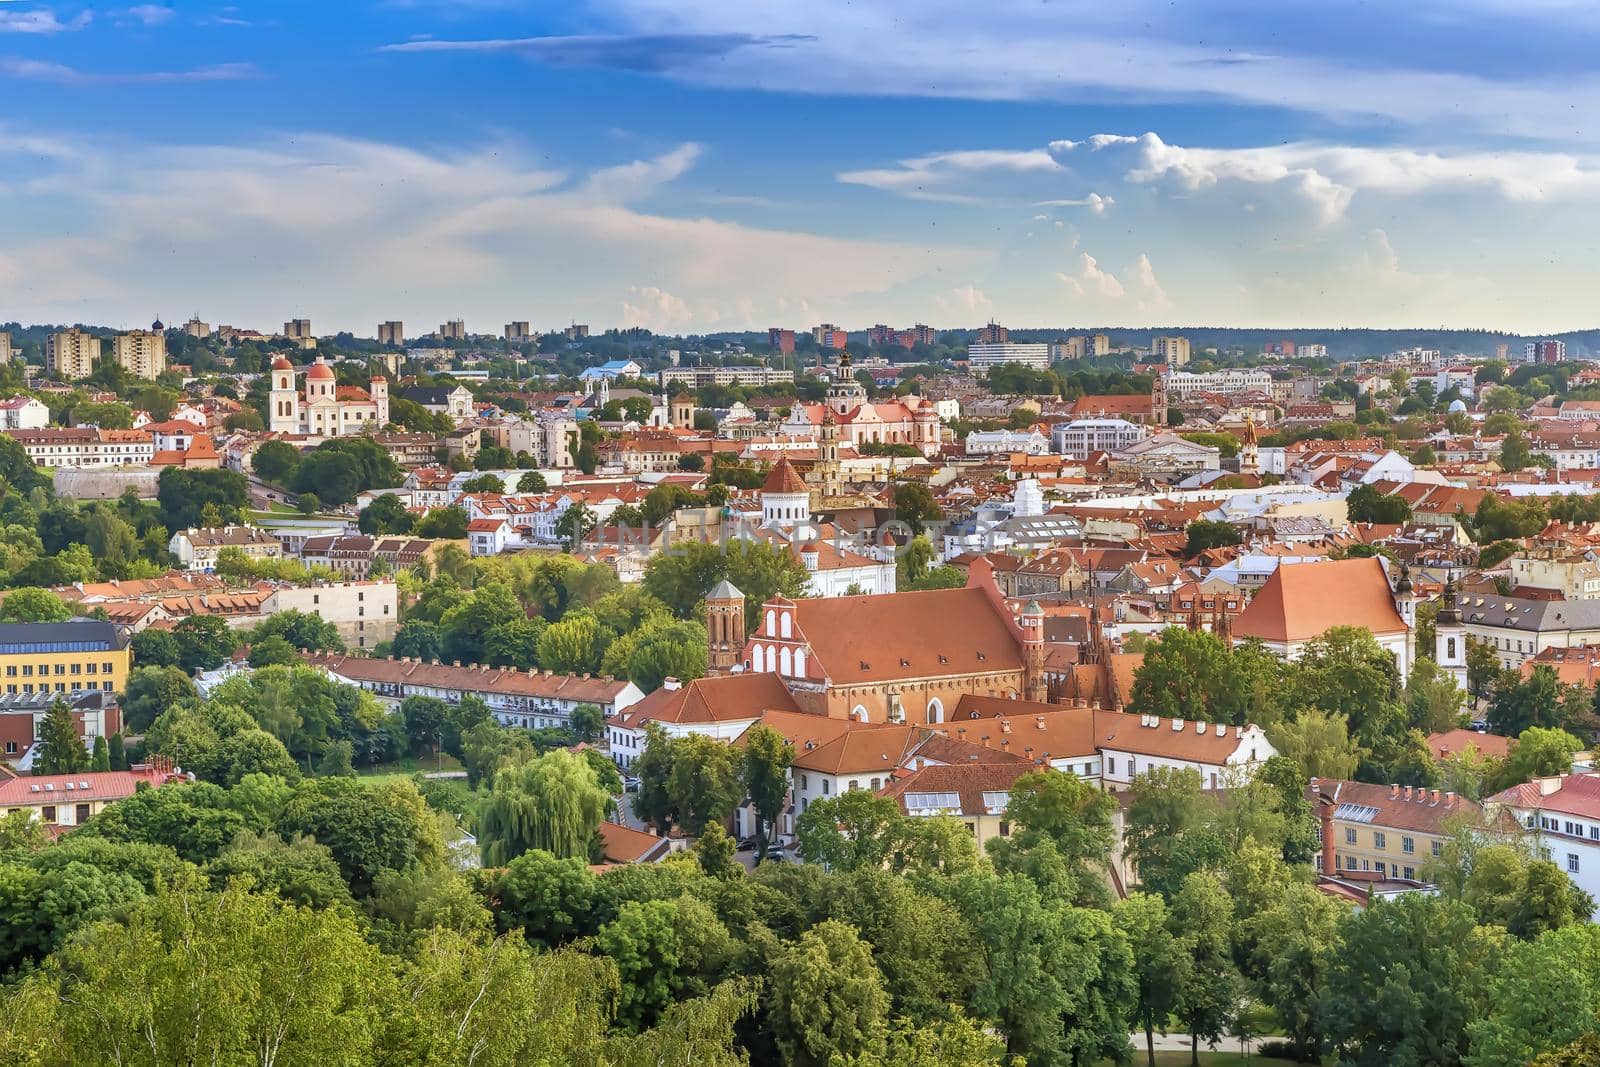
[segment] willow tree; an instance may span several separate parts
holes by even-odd
[[[562,858],[586,858],[610,799],[587,760],[559,748],[519,766],[501,768],[495,775],[480,813],[479,832],[484,864],[498,867],[532,849],[541,849]]]

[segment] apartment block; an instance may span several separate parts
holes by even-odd
[[[87,377],[101,358],[101,342],[99,338],[77,329],[72,329],[51,334],[47,339],[46,352],[46,368],[65,380],[77,379]]]
[[[467,337],[467,333],[464,320],[456,319],[440,324],[437,333],[439,339],[455,341],[464,341]]]
[[[303,341],[315,339],[310,319],[301,319],[297,318],[284,322],[283,335],[288,339],[296,341]]]
[[[137,330],[117,335],[112,342],[115,362],[134,377],[153,380],[167,369],[166,337],[164,332]]]
[[[515,321],[506,324],[504,328],[504,336],[506,340],[515,342],[532,340],[534,336],[528,321]]]
[[[379,324],[377,330],[377,340],[379,344],[397,346],[403,346],[405,337],[403,322],[396,320],[391,320]]]

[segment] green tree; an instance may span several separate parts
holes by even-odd
[[[1257,695],[1265,689],[1277,688],[1271,682],[1280,672],[1279,664],[1266,662],[1262,657],[1231,651],[1219,637],[1204,630],[1194,631],[1179,627],[1167,627],[1156,641],[1147,646],[1142,663],[1135,675],[1128,706],[1140,713],[1239,725],[1259,720]]]
[[[560,858],[589,856],[610,799],[586,761],[565,750],[554,750],[517,767],[505,767],[496,772],[478,817],[479,837],[486,865],[501,866],[530,849],[543,849]]]
[[[1113,911],[1114,921],[1126,938],[1131,951],[1134,988],[1133,1016],[1144,1030],[1149,1067],[1156,1067],[1153,1036],[1157,1028],[1165,1031],[1167,1019],[1177,1005],[1179,989],[1187,982],[1191,964],[1188,940],[1172,933],[1168,906],[1160,896],[1135,892],[1117,904]]]
[[[767,726],[758,724],[745,733],[743,750],[742,783],[754,809],[757,822],[757,863],[766,859],[769,827],[774,826],[787,801],[789,790],[788,771],[793,759],[793,750],[783,734]]]
[[[720,823],[728,819],[744,795],[741,774],[741,755],[725,742],[700,734],[690,734],[678,739],[673,747],[673,763],[667,786],[671,801],[674,822],[691,836],[697,836],[713,823]]]
[[[55,593],[47,589],[31,587],[10,590],[0,602],[0,621],[23,623],[61,622],[73,618],[74,610]]]
[[[109,747],[110,770],[129,770],[129,762],[126,752],[123,734],[119,733],[111,735]]]
[[[542,473],[536,470],[523,472],[516,485],[516,492],[520,494],[538,494],[546,492],[548,488],[546,480]]]
[[[1348,519],[1353,522],[1388,524],[1403,524],[1411,521],[1412,513],[1410,504],[1403,497],[1381,494],[1370,485],[1360,485],[1351,491],[1346,500]]]
[[[1513,431],[1503,438],[1499,455],[1499,464],[1504,471],[1509,473],[1519,471],[1529,466],[1532,459],[1531,449],[1525,436],[1519,431]]]
[[[1489,1003],[1489,978],[1506,948],[1504,932],[1478,925],[1471,909],[1458,901],[1412,894],[1350,914],[1341,925],[1343,947],[1330,970],[1322,1005],[1327,1037],[1341,1053],[1341,1061],[1359,1066],[1459,1064],[1469,1050],[1468,1024],[1485,1016]]]
[[[122,702],[123,719],[128,729],[137,733],[145,731],[161,712],[181,702],[198,698],[198,692],[188,674],[176,666],[136,666],[129,674]]]
[[[371,535],[402,534],[410,533],[416,524],[416,517],[409,511],[400,497],[394,494],[383,494],[374,498],[371,504],[361,510],[358,519],[358,527],[362,533]]]
[[[1208,802],[1199,772],[1188,768],[1156,768],[1137,777],[1131,785],[1132,801],[1127,810],[1124,838],[1126,855],[1138,872],[1141,886],[1171,900],[1191,873],[1219,869],[1227,856],[1228,843],[1216,825],[1213,804]]]
[[[1199,1067],[1199,1044],[1202,1039],[1213,1045],[1223,1037],[1238,1010],[1242,994],[1241,983],[1231,953],[1233,938],[1233,905],[1219,878],[1210,872],[1197,872],[1187,875],[1173,898],[1170,918],[1175,934],[1188,942],[1191,966],[1183,970],[1174,995],[1173,1010],[1191,1036],[1191,1067]]]
[[[1543,1053],[1560,1048],[1585,1037],[1600,1034],[1600,927],[1584,924],[1546,933],[1536,940],[1511,946],[1495,975],[1487,1015],[1470,1023],[1471,1051],[1463,1060],[1468,1067],[1531,1063]]]
[[[215,669],[225,663],[238,646],[238,636],[220,615],[189,615],[174,625],[171,632],[179,650],[179,665],[186,673]]]
[[[837,796],[816,800],[799,816],[795,826],[800,853],[808,863],[826,863],[830,869],[841,871],[881,868],[885,865],[903,840],[905,818],[895,800],[863,790],[853,790]]]
[[[1499,767],[1493,781],[1487,784],[1492,793],[1502,789],[1537,778],[1570,773],[1574,759],[1585,747],[1580,739],[1561,729],[1532,726],[1522,732],[1511,746],[1508,756]]]
[[[1246,919],[1255,945],[1250,963],[1259,997],[1275,1010],[1299,1058],[1318,1063],[1323,1049],[1319,1010],[1330,968],[1341,950],[1340,920],[1347,908],[1312,886],[1296,883],[1284,888],[1275,902],[1260,914]]]
[[[656,1022],[673,1002],[708,991],[710,982],[731,960],[735,945],[709,906],[686,895],[673,900],[628,901],[621,906],[615,918],[600,927],[595,945],[616,963],[621,985],[617,1021],[632,1033]]]
[[[514,858],[494,883],[495,917],[498,928],[503,932],[520,928],[530,943],[544,947],[555,947],[593,929],[588,925],[595,906],[598,889],[595,876],[589,872],[586,858],[559,858],[545,850],[534,849]]]
[[[418,537],[431,539],[458,540],[465,538],[469,519],[467,512],[461,507],[444,507],[430,509],[417,525],[415,533]]]
[[[71,711],[65,701],[58,697],[52,703],[39,728],[39,739],[34,758],[35,774],[66,774],[89,769],[90,757],[78,735]]]
[[[909,525],[915,533],[922,534],[926,523],[941,519],[943,514],[926,482],[902,481],[893,484],[893,498],[896,518]]]
[[[108,771],[112,769],[111,765],[110,750],[105,735],[97,735],[94,739],[89,769],[97,772]]]
[[[140,667],[177,667],[181,653],[177,641],[171,634],[164,630],[147,629],[133,636],[130,641],[131,656],[136,670]]]
[[[772,1001],[770,1020],[774,1037],[787,1062],[802,1067],[824,1067],[837,1059],[882,1053],[886,1038],[888,998],[868,947],[847,924],[828,919],[809,930],[771,962]]]
[[[586,535],[596,524],[596,519],[592,511],[580,500],[566,508],[556,522],[556,531],[567,551],[574,551]]]
[[[987,846],[999,869],[1028,871],[1033,867],[1025,859],[1039,852],[1042,844],[1047,845],[1050,862],[1061,864],[1073,883],[1075,897],[1080,897],[1092,886],[1098,888],[1104,876],[1105,859],[1114,844],[1111,817],[1116,805],[1110,794],[1094,788],[1070,773],[1047,769],[1020,776],[1012,784],[1006,814],[1013,826],[1010,838],[993,838]]]
[[[604,713],[598,705],[591,703],[581,703],[574,707],[569,720],[569,724],[575,738],[582,742],[591,742],[598,739],[604,727]]]
[[[1487,712],[1487,718],[1492,729],[1498,734],[1516,736],[1533,727],[1559,728],[1565,725],[1562,686],[1554,668],[1540,663],[1534,667],[1530,675],[1525,679],[1513,672],[1504,672],[1495,684]]]
[[[1190,523],[1186,529],[1185,555],[1191,558],[1213,548],[1239,545],[1241,538],[1238,530],[1232,523],[1199,519]]]

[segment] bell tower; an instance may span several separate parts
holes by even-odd
[[[295,388],[295,374],[293,365],[287,358],[280,355],[271,363],[270,374],[269,413],[268,430],[277,433],[298,433],[300,428],[300,398]]]
[[[708,668],[711,674],[729,674],[740,663],[745,642],[745,598],[742,592],[724,578],[706,597],[706,624],[708,636]]]
[[[1442,596],[1441,605],[1435,620],[1435,661],[1440,668],[1454,679],[1458,687],[1464,691],[1468,689],[1466,650],[1466,635],[1462,625],[1453,578],[1449,578],[1446,583]]]

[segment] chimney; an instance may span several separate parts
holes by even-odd
[[[1334,847],[1333,818],[1333,805],[1318,789],[1317,793],[1318,815],[1321,828],[1322,847],[1321,851],[1322,873],[1327,876],[1335,876],[1338,872]]]
[[[669,676],[663,680],[662,686],[665,690],[674,691],[681,689],[682,682],[676,677]]]
[[[1400,788],[1396,783],[1391,785],[1390,799],[1398,799],[1400,794]]]
[[[1408,785],[1404,787],[1403,795],[1404,799],[1408,802],[1412,800],[1413,791],[1413,787]]]
[[[1456,793],[1453,791],[1448,791],[1444,794],[1445,798],[1445,806],[1449,809],[1453,809],[1456,802]]]

